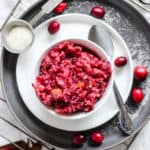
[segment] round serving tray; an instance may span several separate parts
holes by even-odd
[[[71,13],[75,12],[89,14],[92,7],[96,5],[100,5],[104,6],[106,10],[105,21],[117,30],[119,34],[123,37],[128,46],[133,59],[134,65],[140,64],[144,65],[150,70],[150,33],[150,27],[146,20],[134,9],[128,4],[122,1],[108,0],[103,1],[101,0],[74,0],[70,1],[68,0],[68,8],[64,13]],[[66,149],[70,149],[74,148],[72,144],[72,137],[78,132],[69,132],[51,127],[45,124],[36,118],[27,108],[23,102],[19,93],[16,81],[16,64],[18,56],[10,53],[3,49],[2,57],[1,61],[1,78],[3,89],[3,91],[9,105],[9,107],[15,116],[25,128],[29,130],[36,136],[40,139],[48,143],[57,147]],[[130,137],[125,135],[119,130],[118,126],[118,122],[116,117],[110,121],[102,126],[89,130],[80,132],[87,135],[89,139],[91,132],[96,131],[101,131],[105,136],[105,140],[100,146],[96,147],[92,146],[89,140],[79,149],[93,150],[100,149],[106,149],[114,146],[128,139]],[[145,95],[145,99],[141,104],[137,105],[133,104],[129,96],[129,98],[126,107],[128,111],[133,119],[134,123],[135,131],[133,134],[137,133],[143,125],[147,120],[150,114],[150,101],[149,96],[150,80],[150,76],[148,76],[147,80],[146,80],[140,84],[134,82],[134,86],[140,86],[144,89]],[[23,19],[27,20],[29,21],[39,10],[44,1],[38,3],[29,10],[24,14]],[[46,16],[41,19],[41,23],[42,22],[51,17],[57,15],[52,13]]]

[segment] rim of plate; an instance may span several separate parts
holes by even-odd
[[[66,14],[57,16],[49,19],[44,22],[35,29],[35,32],[42,26],[45,24],[46,24],[52,20],[57,19],[61,19],[65,17],[69,17],[73,18],[74,20],[74,22],[80,19],[76,19],[77,18],[80,17],[84,17],[83,22],[85,22],[86,17],[87,19],[87,20],[92,19],[94,19],[92,20],[96,22],[95,24],[103,24],[103,26],[105,26],[107,30],[111,30],[108,32],[112,31],[116,38],[117,37],[119,39],[120,43],[122,43],[123,44],[125,48],[127,53],[128,53],[130,65],[131,70],[133,70],[133,66],[131,56],[129,52],[129,50],[126,44],[122,38],[117,32],[118,31],[114,31],[116,30],[114,29],[108,24],[101,20],[99,20],[88,15],[77,13],[69,13],[71,14]],[[111,116],[107,121],[103,121],[101,124],[93,125],[90,127],[82,127],[81,129],[77,128],[79,129],[74,129],[73,127],[70,129],[63,127],[57,127],[54,125],[50,124],[45,120],[42,119],[34,113],[33,113],[31,109],[27,106],[30,111],[38,118],[43,122],[44,122],[49,125],[57,128],[60,129],[71,131],[80,131],[94,128],[105,123],[114,117],[114,115],[120,110],[114,110],[111,115]],[[127,92],[127,97],[128,97],[130,92],[133,81],[133,73],[130,74],[130,79],[131,79],[130,81],[129,88]],[[22,98],[24,102],[24,98],[22,96]],[[126,97],[125,102],[127,99]],[[76,18],[74,19],[74,18],[75,16]],[[88,25],[88,20],[87,23]],[[21,94],[20,91],[19,93]],[[78,119],[77,121],[79,121]]]

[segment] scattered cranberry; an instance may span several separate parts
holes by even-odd
[[[54,34],[59,31],[60,27],[60,23],[58,21],[54,20],[52,21],[51,21],[48,27],[48,31],[52,34]]]
[[[101,133],[97,131],[98,132],[94,132],[91,137],[93,143],[94,142],[96,144],[101,144],[102,143],[104,139],[104,135]]]
[[[137,66],[136,68],[135,66],[134,73],[135,79],[139,80],[143,80],[146,79],[148,72],[146,68],[147,67],[141,66]]]
[[[124,56],[119,56],[121,57],[117,57],[115,60],[115,62],[114,62],[117,67],[121,67],[127,64],[127,58]]]
[[[8,147],[4,147],[3,150],[12,150]]]
[[[132,91],[132,98],[134,102],[138,103],[142,102],[143,98],[144,98],[144,94],[141,88],[134,88]]]
[[[63,2],[61,2],[54,10],[55,13],[63,13],[67,7],[67,3]]]
[[[97,18],[101,18],[104,17],[105,13],[105,12],[104,8],[99,6],[94,6],[96,7],[93,7],[91,11],[91,15]]]
[[[80,135],[75,135],[73,138],[73,144],[77,145],[81,145],[84,144],[85,140],[86,142],[86,137],[83,135],[82,135],[78,134]]]

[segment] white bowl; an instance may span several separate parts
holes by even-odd
[[[104,101],[109,97],[112,91],[113,83],[113,72],[112,70],[112,74],[110,78],[107,86],[103,95],[96,103],[94,109],[89,112],[80,112],[69,115],[62,114],[56,113],[53,109],[49,108],[46,106],[50,114],[56,116],[54,117],[60,118],[65,120],[68,119],[66,120],[82,119],[90,115],[99,109]],[[54,44],[54,45],[49,48],[48,49],[41,57],[37,65],[36,70],[37,68],[36,73],[39,73],[39,69],[41,62],[43,58],[48,52],[50,48],[58,44],[66,41],[70,41],[74,43],[82,45],[86,47],[98,56],[107,60],[111,63],[111,67],[113,71],[113,63],[112,65],[111,61],[108,56],[102,48],[93,42],[88,40],[78,39],[67,39],[62,41],[61,41]],[[41,103],[44,105],[42,102]],[[37,75],[38,77],[38,74]]]

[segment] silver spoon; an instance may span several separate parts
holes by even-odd
[[[90,29],[88,36],[88,39],[94,42],[102,47],[107,53],[110,57],[112,59],[113,59],[114,53],[114,47],[112,39],[107,31],[101,27],[97,25],[93,25]],[[121,129],[125,134],[130,135],[133,131],[133,124],[132,120],[129,115],[125,108],[125,106],[123,102],[123,98],[122,97],[115,81],[114,79],[114,82],[113,87],[115,95],[120,111],[118,117],[120,130]]]

